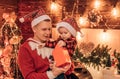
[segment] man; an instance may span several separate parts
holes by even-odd
[[[52,23],[51,25],[51,19],[45,12],[41,7],[40,10],[33,12],[33,15],[35,16],[31,16],[33,19],[31,23],[31,26],[34,33],[34,36],[31,38],[30,38],[20,47],[18,57],[18,63],[21,71],[24,77],[24,79],[53,79],[60,75],[60,74],[65,72],[71,67],[67,66],[64,68],[59,68],[55,66],[55,63],[50,63],[50,59],[48,58],[52,55],[52,51],[53,49],[46,47],[45,48],[45,44],[49,39],[51,32]]]

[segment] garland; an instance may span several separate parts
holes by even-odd
[[[92,65],[93,67],[98,69],[98,71],[100,66],[104,68],[107,67],[111,67],[111,61],[109,51],[112,49],[108,47],[108,45],[105,46],[103,45],[98,44],[97,47],[93,48],[94,46],[94,44],[92,43],[88,43],[86,47],[86,43],[82,43],[78,46],[80,47],[77,47],[75,51],[75,56],[74,54],[73,59],[77,60],[77,59],[82,63],[89,66]]]

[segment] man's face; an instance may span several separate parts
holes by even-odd
[[[60,27],[58,30],[60,35],[63,40],[66,40],[70,38],[71,37],[71,33],[65,28],[64,27]]]
[[[40,22],[37,26],[33,27],[34,33],[34,38],[39,41],[42,42],[47,42],[45,41],[49,40],[51,32],[51,28],[52,26],[51,22],[45,21],[41,21],[43,22]]]

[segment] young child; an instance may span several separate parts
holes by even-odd
[[[60,36],[59,37],[56,41],[48,41],[46,44],[46,46],[53,48],[58,44],[64,45],[64,46],[68,51],[71,58],[71,60],[73,55],[77,44],[76,39],[77,32],[80,32],[80,28],[78,27],[77,23],[74,18],[65,18],[64,20],[58,23],[57,24],[56,28]],[[78,77],[73,74],[72,71],[74,71],[74,66],[73,63],[71,67],[66,73],[65,72],[67,79],[78,79]]]

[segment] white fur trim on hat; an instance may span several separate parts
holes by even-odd
[[[31,25],[32,27],[36,25],[40,22],[46,19],[52,20],[51,19],[48,15],[42,15],[32,20]]]
[[[63,27],[67,29],[69,31],[70,31],[71,34],[75,37],[76,37],[77,32],[69,23],[65,22],[62,22],[58,23],[56,27],[57,29],[57,30],[61,27]]]

